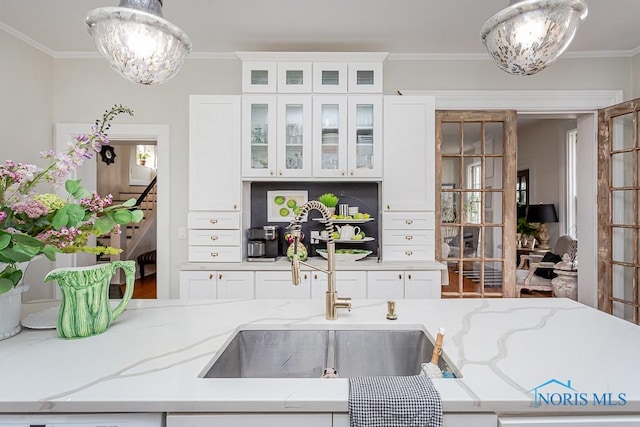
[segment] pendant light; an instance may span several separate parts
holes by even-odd
[[[179,28],[162,17],[162,0],[120,0],[119,7],[106,7],[95,9],[88,14],[86,22],[90,34],[94,40],[100,53],[107,59],[110,65],[124,77],[136,83],[147,85],[163,83],[175,76],[182,66],[186,56],[191,50],[191,43],[188,36]]]
[[[544,69],[561,55],[572,41],[579,25],[586,17],[588,13],[587,4],[582,0],[511,0],[510,5],[496,14],[484,23],[481,29],[481,40],[492,58],[502,70],[515,75],[532,75]]]

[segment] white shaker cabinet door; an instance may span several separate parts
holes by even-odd
[[[339,297],[346,297],[354,299],[367,299],[367,275],[366,271],[341,271],[336,271],[336,288]],[[326,274],[314,271],[310,273],[312,278],[311,285],[311,290],[312,298],[317,299],[325,298],[328,287],[328,279]]]
[[[250,271],[219,271],[217,278],[217,299],[254,299],[254,272]]]
[[[440,270],[436,270],[434,271],[405,271],[404,291],[406,299],[440,299],[441,295],[441,290],[442,274]]]
[[[255,274],[255,299],[311,299],[311,276],[309,271],[300,271],[300,284],[296,286],[292,284],[292,275],[290,271],[257,271]]]
[[[636,415],[594,415],[592,416],[575,416],[523,417],[514,416],[500,417],[498,427],[623,427],[640,426],[640,416]]]
[[[367,274],[367,299],[404,299],[404,271],[369,271]]]
[[[462,414],[453,414],[445,413],[443,416],[443,427],[496,427],[497,423],[497,416],[494,414],[468,413]],[[349,419],[349,415],[345,413],[333,413],[333,427],[350,427]]]
[[[382,191],[383,211],[433,211],[435,206],[435,97],[425,96],[384,96],[384,124],[383,128],[384,138],[384,158]]]
[[[209,414],[167,415],[166,426],[169,427],[254,427],[258,426],[263,427],[332,427],[332,413],[316,413],[312,414],[298,413],[242,413],[226,414],[222,413],[220,414]]]
[[[191,95],[190,99],[189,116],[189,210],[194,211],[202,210],[241,211],[242,188],[240,159],[241,141],[241,119],[240,96],[217,96]]]
[[[182,271],[180,274],[180,290],[179,299],[213,299],[217,298],[216,279],[216,271]]]

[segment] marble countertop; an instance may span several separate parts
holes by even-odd
[[[229,412],[240,411],[347,412],[348,379],[205,379],[199,377],[216,352],[241,325],[249,325],[270,328],[395,328],[418,327],[434,337],[439,327],[447,328],[443,349],[446,358],[462,373],[462,378],[433,380],[441,395],[445,412],[545,413],[640,413],[640,371],[637,367],[640,350],[640,327],[567,299],[528,299],[399,300],[396,305],[398,317],[396,321],[386,320],[386,300],[354,300],[352,312],[341,311],[337,321],[325,321],[323,301],[256,300],[234,301],[133,300],[125,311],[104,334],[84,339],[62,340],[54,330],[24,330],[16,336],[0,342],[0,412]],[[587,404],[534,407],[534,389],[544,384],[549,393],[564,389],[557,384],[569,381],[574,393],[585,393]],[[624,407],[591,403],[593,393],[599,396],[611,392],[612,403],[621,403],[617,395],[623,392]],[[36,312],[53,304],[44,302],[25,305],[25,313]]]
[[[360,271],[361,270],[370,271],[381,270],[379,271],[400,270],[408,271],[425,270],[445,270],[445,265],[437,261],[407,262],[378,262],[376,258],[368,257],[361,260],[349,262],[340,261],[336,263],[336,270]],[[212,270],[217,271],[225,270],[242,271],[248,270],[263,271],[291,270],[290,262],[286,257],[282,257],[276,261],[261,261],[253,262],[245,261],[237,263],[190,263],[182,264],[180,269],[184,271],[208,271]],[[321,257],[311,257],[306,261],[315,266],[322,267],[326,267],[327,261]],[[308,270],[311,268],[301,265],[301,270]]]

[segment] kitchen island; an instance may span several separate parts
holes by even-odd
[[[318,300],[212,300],[202,301],[168,300],[132,300],[127,309],[103,335],[83,339],[62,340],[54,330],[24,330],[16,336],[0,342],[0,413],[149,412],[182,413],[347,413],[348,379],[329,379],[224,379],[200,378],[204,370],[215,354],[242,325],[258,325],[266,329],[289,328],[316,328],[423,329],[433,340],[439,327],[445,327],[444,356],[462,378],[433,380],[442,398],[444,413],[496,414],[500,417],[512,414],[569,414],[590,416],[594,414],[640,415],[640,370],[636,368],[640,347],[640,327],[567,299],[534,299],[399,300],[396,304],[398,320],[386,320],[387,303],[383,300],[354,300],[351,312],[341,311],[337,321],[325,321],[324,305]],[[24,309],[34,312],[52,303],[29,303]]]

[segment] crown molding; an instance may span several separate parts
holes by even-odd
[[[55,58],[56,52],[48,48],[47,47],[10,26],[0,21],[0,29],[11,35],[16,38],[26,43],[40,51],[50,56]]]

